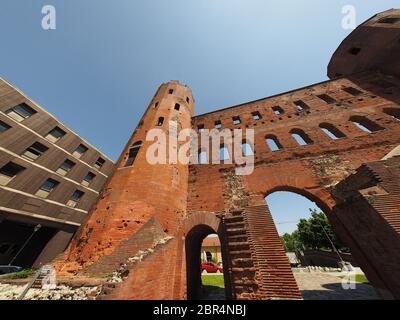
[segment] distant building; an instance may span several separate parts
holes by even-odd
[[[218,237],[208,237],[203,240],[201,251],[202,255],[202,262],[209,262],[222,263],[221,245]]]
[[[113,169],[113,162],[61,123],[50,114],[4,80],[0,78],[0,265],[11,264],[26,267],[48,262],[65,249],[76,230],[86,218],[91,207],[96,201],[102,188]]]

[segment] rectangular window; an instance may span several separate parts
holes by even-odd
[[[58,181],[51,179],[49,179],[45,181],[36,193],[35,195],[40,197],[43,198],[47,198],[50,194],[57,186],[59,183]]]
[[[15,120],[19,122],[20,122],[30,117],[36,113],[37,112],[26,104],[24,103],[22,103],[6,111],[6,114]]]
[[[87,187],[90,186],[90,185],[93,181],[96,176],[96,175],[91,172],[89,172],[85,177],[82,182],[82,186],[83,185]]]
[[[26,150],[21,156],[26,160],[35,161],[41,156],[48,150],[48,147],[38,142],[36,142],[28,148]]]
[[[260,113],[258,112],[253,112],[252,114],[253,120],[260,120],[262,117]]]
[[[218,121],[215,121],[215,128],[218,129],[222,128],[222,124],[220,120],[216,120]]]
[[[0,133],[2,133],[6,131],[11,128],[11,126],[1,121],[0,122]]]
[[[309,107],[304,101],[300,100],[296,101],[293,103],[296,105],[296,109],[299,111],[301,111],[308,110],[309,108]]]
[[[164,122],[164,117],[161,117],[158,119],[157,126],[162,126]]]
[[[79,190],[76,190],[72,195],[69,201],[67,202],[67,206],[74,208],[75,208],[83,196],[84,194],[85,193]]]
[[[352,55],[358,55],[360,53],[361,49],[362,48],[354,47],[352,48],[350,48],[348,52]]]
[[[400,16],[388,16],[390,17],[385,17],[380,19],[378,22],[378,23],[387,24],[393,24],[400,23]]]
[[[61,175],[64,176],[66,176],[71,169],[75,166],[75,163],[67,159],[68,160],[65,160],[57,170],[56,172]]]
[[[234,117],[232,118],[233,122],[234,125],[238,125],[241,124],[241,120],[240,117],[236,116],[238,117]]]
[[[25,168],[19,165],[12,162],[8,162],[4,167],[0,168],[0,185],[6,186],[4,185],[6,185],[21,172],[26,169]]]
[[[276,116],[277,115],[282,115],[284,114],[284,110],[279,106],[275,106],[273,107],[272,108],[272,109]]]
[[[88,151],[88,148],[85,146],[81,144],[77,147],[77,149],[73,152],[73,156],[79,159],[83,156],[82,155]]]
[[[61,139],[65,134],[66,136],[66,132],[59,128],[60,127],[56,127],[48,133],[45,138],[50,141],[54,143],[55,143]]]
[[[176,103],[174,109],[178,111],[180,110],[180,104]]]
[[[354,96],[357,96],[362,94],[363,92],[353,87],[347,87],[343,88],[344,91]]]
[[[173,94],[174,90],[172,89],[170,89],[169,92],[169,94]]]
[[[98,169],[99,171],[104,164],[105,164],[105,160],[100,157],[100,159],[99,157],[94,165],[94,167]]]
[[[336,100],[332,98],[332,97],[326,94],[320,94],[322,95],[318,95],[318,99],[319,98],[324,101],[328,104],[332,104],[336,102]]]

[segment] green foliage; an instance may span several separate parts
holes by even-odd
[[[27,278],[31,276],[35,273],[35,270],[31,269],[26,269],[10,274],[10,278],[15,279],[23,279]]]
[[[286,251],[295,252],[305,249],[328,250],[334,250],[330,241],[331,240],[336,248],[337,249],[343,251],[348,251],[348,250],[339,239],[335,233],[325,214],[321,212],[317,212],[316,210],[310,210],[312,216],[308,219],[301,219],[297,225],[297,229],[291,234],[284,234],[281,238],[284,243]]]
[[[210,286],[215,287],[224,288],[224,278],[222,274],[220,275],[202,275],[202,282],[203,286]]]

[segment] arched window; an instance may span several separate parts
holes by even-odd
[[[322,131],[329,137],[333,140],[335,140],[346,137],[341,131],[331,124],[327,123],[321,123],[319,126]]]
[[[385,108],[384,107],[383,112],[386,114],[392,117],[396,120],[400,120],[400,108]]]
[[[244,140],[243,142],[242,140],[242,144],[241,146],[243,154],[246,157],[251,156],[255,155],[254,154],[253,150],[251,146],[248,142]]]
[[[229,160],[230,158],[229,152],[227,147],[225,145],[221,145],[220,148],[220,161],[222,161]]]
[[[366,132],[370,133],[378,131],[385,129],[376,123],[363,116],[354,116],[350,118],[350,121],[354,123],[358,128]]]
[[[300,146],[306,145],[313,144],[313,142],[312,140],[303,130],[299,129],[292,129],[290,132],[292,136]]]
[[[130,149],[129,150],[129,154],[125,164],[125,167],[128,167],[133,165],[139,151],[141,146],[142,146],[142,141],[137,141],[139,142],[134,143]]]
[[[201,164],[207,164],[208,162],[208,160],[207,151],[203,150],[199,150],[198,163]]]
[[[283,148],[279,141],[277,137],[273,135],[269,135],[265,137],[266,141],[266,142],[272,152],[278,151],[282,149]]]

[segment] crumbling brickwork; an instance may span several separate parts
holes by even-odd
[[[58,264],[58,270],[73,273],[79,272],[89,274],[105,261],[104,272],[112,264],[123,263],[126,269],[121,284],[107,284],[102,299],[198,299],[200,285],[200,249],[202,240],[212,232],[220,236],[224,268],[226,295],[228,299],[297,299],[301,297],[264,197],[275,191],[293,191],[315,202],[325,212],[339,236],[349,245],[360,266],[370,275],[372,283],[390,296],[398,296],[397,280],[388,286],[390,268],[395,268],[389,255],[376,255],[388,242],[380,243],[383,232],[396,242],[388,252],[398,247],[398,190],[398,170],[384,169],[385,165],[377,162],[400,144],[400,80],[395,75],[381,70],[374,59],[368,59],[365,68],[356,73],[346,72],[328,81],[285,93],[193,117],[194,103],[189,89],[174,81],[161,86],[119,159],[116,170],[89,220],[76,237],[66,256],[66,260]],[[147,132],[152,128],[164,126],[162,120],[177,119],[180,128],[211,129],[217,126],[226,129],[254,129],[254,173],[238,177],[235,164],[150,165],[145,158]],[[382,182],[373,185],[378,195],[359,195],[360,208],[368,208],[370,220],[364,223],[365,229],[359,228],[361,217],[346,199],[348,190],[352,194],[359,191],[335,186],[368,162],[376,163],[369,169],[382,177]],[[145,229],[150,220],[164,233],[173,238],[167,243],[158,247],[140,262],[131,264],[125,262],[139,249],[138,241],[132,241],[132,250],[128,249],[131,239],[145,231],[151,234],[158,228]],[[131,150],[139,140],[142,144],[133,166],[125,166]],[[339,50],[334,56],[330,65],[331,72],[344,55],[354,53]],[[383,265],[387,261],[390,267],[377,269],[368,259],[380,258]],[[367,32],[354,31],[360,37],[368,37]],[[392,11],[373,18],[379,20]],[[142,249],[147,249],[148,241],[143,241]],[[384,189],[391,197],[381,195]],[[373,224],[377,231],[373,233],[370,228]],[[397,26],[392,32],[398,34]],[[275,143],[275,148],[266,142]],[[371,251],[366,245],[376,248]]]

